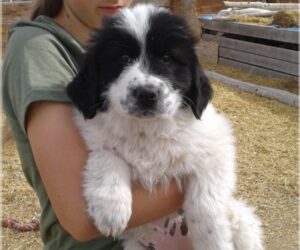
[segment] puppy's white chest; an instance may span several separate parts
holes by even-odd
[[[180,177],[205,167],[210,166],[211,170],[205,169],[212,172],[214,168],[219,168],[225,164],[215,164],[216,159],[225,159],[233,156],[233,145],[231,128],[225,119],[218,114],[210,106],[204,114],[201,121],[193,119],[181,114],[169,121],[160,120],[156,122],[150,122],[140,123],[126,119],[122,119],[112,113],[100,114],[91,120],[83,120],[79,114],[77,117],[77,123],[90,151],[95,152],[105,150],[112,152],[125,161],[129,166],[131,173],[131,179],[139,181],[146,186],[149,187],[164,179],[169,179],[173,177]],[[222,172],[232,172],[232,167],[222,169]]]
[[[178,175],[181,173],[185,164],[188,148],[174,139],[165,137],[164,136],[150,137],[141,132],[135,136],[127,138],[121,143],[116,145],[115,149],[120,156],[124,158],[124,160],[130,164],[133,175],[133,179],[154,179],[157,181],[164,176],[167,177]]]

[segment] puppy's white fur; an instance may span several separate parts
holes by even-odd
[[[124,246],[126,250],[144,249],[138,242],[139,238],[147,229],[147,225],[124,231],[131,216],[131,206],[132,202],[131,183],[135,181],[140,182],[147,190],[153,190],[156,183],[161,183],[166,187],[171,179],[177,179],[179,186],[183,183],[185,192],[184,209],[191,238],[195,250],[263,250],[260,222],[252,210],[244,202],[233,197],[235,190],[235,140],[230,122],[222,115],[216,112],[212,104],[208,104],[202,115],[201,120],[196,120],[190,108],[180,109],[182,99],[167,80],[149,74],[142,62],[139,61],[125,69],[119,77],[105,94],[110,101],[110,106],[107,111],[98,113],[93,119],[85,120],[79,111],[75,110],[75,121],[86,143],[89,153],[88,159],[84,173],[84,195],[87,200],[89,214],[93,219],[97,228],[105,235],[117,236],[125,240]],[[123,100],[128,96],[127,92],[137,81],[140,85],[151,84],[155,87],[159,86],[164,93],[167,100],[162,100],[160,114],[152,118],[142,119],[129,115],[127,109],[132,104]],[[131,11],[122,11],[125,28],[130,30],[143,42],[147,26],[147,21],[152,12],[158,10],[150,8],[139,7]]]
[[[85,186],[84,194],[89,205],[89,213],[93,218],[98,229],[103,233],[107,235],[119,236],[125,229],[131,215],[131,181],[139,181],[147,189],[152,190],[154,185],[159,182],[167,183],[171,178],[187,178],[184,207],[190,234],[193,242],[194,249],[225,249],[257,250],[262,249],[260,222],[251,209],[246,206],[242,201],[237,201],[233,196],[235,185],[235,159],[234,138],[230,123],[209,104],[204,112],[201,120],[195,120],[191,112],[178,111],[175,116],[165,119],[141,120],[120,116],[117,112],[111,111],[103,113],[98,113],[92,120],[84,120],[81,114],[77,113],[76,122],[87,144],[89,152],[89,157],[84,174]],[[129,234],[131,242],[136,242],[141,234],[142,227],[128,231],[140,230],[136,232],[124,233],[123,238],[127,239]],[[124,249],[134,249],[128,247]]]

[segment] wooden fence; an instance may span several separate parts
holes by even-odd
[[[299,48],[298,31],[293,31],[286,29],[275,28],[267,26],[244,24],[235,22],[214,20],[207,20],[202,18],[201,20],[204,29],[203,34],[203,39],[207,41],[213,41],[217,42],[219,47],[218,52],[218,63],[243,69],[256,74],[279,76],[286,76],[294,78],[298,78],[299,74],[298,69],[299,63],[298,52]]]

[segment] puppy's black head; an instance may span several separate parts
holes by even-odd
[[[212,88],[199,63],[195,51],[196,41],[183,19],[173,15],[164,9],[155,7],[151,5],[139,5],[131,9],[125,9],[121,11],[117,15],[106,20],[102,29],[96,30],[80,71],[67,88],[67,92],[73,103],[83,114],[85,118],[89,119],[94,117],[98,111],[103,112],[111,108],[135,116],[153,116],[163,114],[174,114],[178,108],[190,107],[198,120],[212,96]]]
[[[205,75],[199,62],[195,49],[197,41],[185,21],[182,18],[163,12],[152,17],[150,28],[147,37],[147,53],[151,59],[156,56],[159,60],[155,61],[155,59],[150,65],[150,70],[155,74],[167,77],[171,81],[173,89],[178,90],[183,100],[182,107],[191,107],[191,108],[196,118],[199,119],[203,111],[212,97],[212,89],[209,80]]]
[[[104,21],[104,28],[95,31],[87,47],[87,51],[81,68],[78,74],[67,87],[67,93],[74,105],[81,111],[85,118],[90,119],[94,117],[97,111],[106,111],[109,105],[109,101],[106,94],[113,81],[119,77],[123,70],[134,58],[138,57],[141,49],[139,44],[133,35],[132,35],[125,29],[115,27],[116,18],[106,18]]]

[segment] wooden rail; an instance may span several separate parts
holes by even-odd
[[[298,69],[299,65],[298,51],[299,47],[298,31],[293,31],[286,29],[279,29],[267,26],[246,24],[231,21],[211,20],[200,18],[200,19],[203,24],[203,40],[218,42],[218,63],[225,65],[242,69],[254,74],[292,77],[290,78],[298,79],[299,73]]]
[[[209,30],[221,32],[241,35],[258,38],[278,41],[290,43],[298,44],[298,31],[292,31],[285,29],[279,29],[267,26],[247,24],[240,23],[236,22],[219,20],[209,20],[201,18],[200,19],[204,26],[203,28]]]

